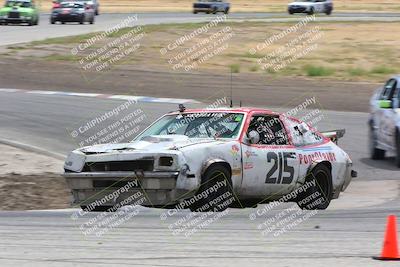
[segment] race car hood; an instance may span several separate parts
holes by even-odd
[[[123,152],[127,153],[130,152],[158,152],[168,150],[178,150],[184,147],[200,144],[218,142],[214,139],[196,138],[190,138],[184,135],[159,135],[157,136],[148,136],[139,141],[135,141],[130,143],[110,144],[103,144],[85,147],[78,150],[82,152],[87,155],[104,153]]]
[[[288,5],[290,6],[311,6],[315,3],[311,2],[293,2]]]

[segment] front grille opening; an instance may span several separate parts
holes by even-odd
[[[125,181],[107,180],[93,180],[93,187],[96,188],[121,188],[125,186],[127,186],[130,181]],[[139,187],[139,185],[135,187]],[[131,185],[128,187],[132,187]]]
[[[169,167],[173,165],[173,158],[171,157],[160,157],[159,160],[159,166],[165,166]]]
[[[93,162],[85,163],[85,165],[83,169],[83,172],[97,172],[120,171],[153,171],[154,163],[154,159],[140,159],[142,160],[128,161],[121,161],[99,162]]]

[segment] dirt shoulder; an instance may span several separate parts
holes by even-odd
[[[0,85],[4,88],[13,88],[35,90],[53,90],[79,92],[88,92],[110,94],[121,94],[145,96],[198,99],[205,102],[213,102],[218,95],[230,96],[230,73],[217,74],[200,72],[196,73],[182,73],[163,71],[159,71],[129,66],[119,67],[109,72],[103,74],[93,81],[88,82],[75,64],[71,63],[21,59],[1,59]],[[315,96],[320,106],[324,109],[343,111],[353,111],[368,112],[369,106],[368,102],[373,92],[380,84],[338,82],[314,80],[310,80],[302,78],[275,78],[266,74],[240,73],[233,74],[232,90],[236,104],[241,100],[243,105],[249,106],[280,107],[291,107],[290,102],[294,99],[300,99],[311,96]]]
[[[0,210],[26,210],[49,209],[58,209],[70,207],[70,195],[64,178],[60,175],[63,163],[61,161],[45,156],[29,152],[9,146],[0,144]]]

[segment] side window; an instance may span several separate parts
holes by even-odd
[[[394,89],[396,85],[396,80],[394,79],[390,79],[385,85],[382,91],[382,93],[380,97],[380,100],[390,100],[392,98],[394,91]]]
[[[253,131],[257,132],[259,136],[259,140],[258,140],[257,144],[264,145],[287,145],[289,144],[288,140],[288,136],[284,127],[278,116],[264,115],[256,115],[251,118],[251,121],[247,132],[249,133]]]
[[[288,123],[289,129],[292,139],[293,144],[296,146],[300,146],[313,145],[323,143],[324,139],[315,129],[311,128],[305,123],[298,122],[298,121],[291,118],[286,118],[286,119]],[[303,132],[299,129],[305,128],[306,130],[307,131]]]

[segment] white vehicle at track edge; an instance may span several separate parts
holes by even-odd
[[[166,208],[189,208],[194,211],[220,211],[230,207],[254,207],[258,204],[271,202],[291,193],[307,183],[315,185],[305,189],[288,201],[295,201],[302,209],[326,209],[332,199],[338,198],[340,193],[346,189],[352,178],[357,176],[348,154],[334,143],[344,134],[344,129],[321,134],[306,124],[290,117],[264,109],[246,108],[207,109],[187,110],[181,107],[180,111],[168,113],[151,125],[130,143],[95,145],[78,149],[70,153],[64,165],[67,182],[73,193],[74,203],[84,208],[90,205],[92,210],[107,210],[128,198],[135,192],[142,191],[147,196],[143,206]],[[138,181],[135,186],[121,192],[113,198],[103,198],[131,181]],[[319,200],[312,205],[301,201],[312,196],[320,196]],[[99,203],[94,209],[91,202]]]

